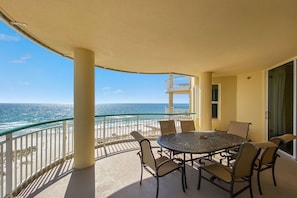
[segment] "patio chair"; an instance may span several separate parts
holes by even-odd
[[[230,197],[234,197],[244,191],[249,189],[251,198],[253,197],[252,186],[251,181],[253,170],[254,163],[258,155],[260,150],[256,146],[251,143],[243,143],[240,147],[236,160],[233,167],[231,168],[220,163],[214,162],[208,165],[202,166],[199,169],[198,185],[197,188],[199,191],[201,184],[201,178],[202,178],[211,183],[230,193]],[[241,187],[237,192],[234,192],[234,186],[236,182],[241,182],[247,183]],[[206,172],[211,175],[210,177],[202,174],[202,172]],[[230,188],[228,188],[223,184],[228,184]],[[219,180],[218,182],[215,180]]]
[[[194,120],[180,120],[181,130],[181,132],[188,132],[195,131],[195,127]],[[193,156],[191,153],[191,164],[193,167]]]
[[[181,130],[181,132],[186,132],[195,131],[195,127],[194,120],[180,120]]]
[[[280,136],[276,136],[282,140],[282,144],[286,144],[296,139],[297,139],[297,136],[292,134],[287,134],[287,133]]]
[[[257,172],[257,176],[258,188],[260,194],[262,195],[262,191],[260,179],[260,173],[263,171],[270,169],[272,170],[272,174],[274,185],[275,186],[277,186],[275,176],[275,163],[278,156],[277,152],[280,145],[282,141],[279,137],[274,137],[276,138],[271,138],[271,140],[267,142],[266,143],[267,146],[265,146],[265,142],[262,146],[263,147],[261,153],[255,162],[254,168]],[[276,145],[271,146],[270,147],[269,143],[273,143]]]
[[[165,135],[174,134],[177,132],[175,125],[175,121],[173,120],[161,120],[163,121],[159,121],[160,127],[161,135]],[[171,159],[172,155],[178,154],[176,153],[175,153],[166,149],[167,150],[163,150],[162,146],[161,148],[158,152],[161,156],[163,152],[164,153],[170,157]]]
[[[242,137],[246,139],[247,139],[248,136],[249,126],[252,124],[248,122],[240,122],[234,121],[230,121],[229,126],[227,132],[227,133],[237,135]]]
[[[161,120],[163,121],[159,121],[160,125],[161,136],[162,135],[166,135],[176,133],[177,131],[176,132],[175,121],[173,120]]]
[[[230,121],[228,129],[226,132],[229,134],[231,134],[239,136],[245,138],[243,139],[247,139],[249,130],[249,126],[252,124],[248,122],[244,122]],[[234,147],[236,148],[233,148],[225,150],[225,152],[221,152],[220,154],[222,158],[220,159],[221,163],[223,159],[227,159],[227,163],[229,167],[231,161],[236,159],[239,148],[238,147]]]
[[[297,139],[297,136],[292,134],[282,134],[284,135],[273,137],[272,137],[268,143],[272,142],[277,146],[275,147],[270,147],[268,146],[263,149],[262,150],[261,154],[257,160],[256,159],[254,168],[257,172],[257,179],[259,192],[262,196],[262,191],[260,179],[260,173],[265,170],[270,169],[272,170],[272,174],[274,186],[277,186],[275,175],[275,167],[276,159],[280,156],[276,153],[280,147],[280,146],[284,146],[295,139]]]
[[[288,151],[288,144],[294,140],[297,139],[297,136],[292,134],[284,134],[280,136],[277,137],[279,138],[283,141],[282,142],[280,146],[280,150],[281,149],[286,152]]]
[[[158,198],[159,188],[159,177],[162,177],[168,174],[177,170],[180,170],[181,174],[181,179],[183,191],[185,192],[185,188],[184,183],[185,183],[184,168],[182,164],[183,163],[178,163],[174,160],[176,159],[170,159],[164,156],[158,157],[160,158],[155,158],[152,149],[150,141],[142,136],[139,132],[135,131],[134,131],[130,133],[134,138],[134,139],[138,141],[140,146],[140,150],[137,154],[139,155],[141,163],[141,170],[140,185],[142,184],[143,170],[144,169],[146,170],[156,178],[157,182],[156,198],[157,196]]]

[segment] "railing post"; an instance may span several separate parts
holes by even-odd
[[[66,141],[67,137],[66,133],[67,127],[67,122],[65,121],[63,121],[63,136],[62,141],[63,139],[62,151],[63,159],[66,160]]]
[[[12,197],[12,161],[13,157],[12,146],[12,133],[10,133],[6,135],[6,193],[7,197]]]
[[[106,157],[107,155],[105,142],[106,134],[106,117],[104,117],[103,124],[103,145],[105,153]]]
[[[137,130],[139,133],[139,114],[137,114]]]

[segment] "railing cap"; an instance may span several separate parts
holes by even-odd
[[[67,121],[75,119],[73,118],[64,118],[66,119],[61,119],[48,121],[37,123],[26,125],[14,128],[1,131],[0,132],[0,136],[6,135],[11,133],[25,129],[26,129],[42,125],[49,124],[53,123]],[[104,117],[119,116],[123,116],[128,115],[126,116],[149,115],[192,115],[196,113],[169,113],[171,114],[165,113],[131,113],[129,114],[112,114],[96,115],[95,118]]]

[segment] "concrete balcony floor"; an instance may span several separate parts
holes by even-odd
[[[148,198],[155,197],[156,189],[156,180],[148,173],[144,170],[144,177],[142,185],[139,185],[140,173],[140,162],[137,154],[137,150],[131,150],[127,152],[119,152],[122,150],[138,148],[138,144],[134,142],[117,145],[113,145],[106,150],[111,151],[116,151],[121,153],[100,158],[101,152],[99,149],[96,155],[101,159],[96,160],[95,166],[81,170],[75,170],[72,168],[73,160],[69,160],[49,171],[37,179],[19,194],[18,197],[31,197],[46,198],[53,197],[57,198],[64,197],[68,198],[95,197],[101,198],[105,197],[116,198]],[[264,198],[285,197],[283,198],[297,197],[297,162],[282,153],[276,163],[276,177],[278,186],[274,187],[272,178],[271,171],[267,170],[261,173],[261,179],[263,195],[260,195],[257,187],[256,172],[254,172],[253,181],[253,191],[254,197]],[[229,194],[221,189],[203,180],[199,192],[197,186],[198,173],[196,167],[186,166],[188,187],[185,193],[182,191],[181,180],[181,173],[177,171],[164,177],[160,178],[159,198],[179,198],[183,197],[188,198],[201,197],[205,198],[220,197],[229,197]],[[250,197],[248,189],[239,196],[241,198]]]

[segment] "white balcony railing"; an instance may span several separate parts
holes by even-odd
[[[73,118],[58,120],[30,125],[0,132],[0,197],[13,197],[31,182],[45,172],[68,159],[73,157],[73,142],[74,136],[73,131]],[[123,114],[96,116],[94,140],[95,148],[95,157],[98,158],[96,155],[96,148],[100,148],[114,143],[133,140],[129,133],[134,130],[141,132],[146,137],[151,138],[155,138],[160,135],[159,125],[158,120],[171,119],[176,120],[176,128],[180,130],[179,119],[190,119],[192,114],[184,113],[182,114]]]
[[[177,114],[182,113],[189,113],[189,108],[174,107],[173,108],[167,107],[166,106],[165,112],[168,113],[173,113]]]
[[[189,91],[191,87],[190,81],[190,77],[186,76],[179,76],[177,77],[170,77],[166,82],[166,90],[167,92],[174,91]]]

